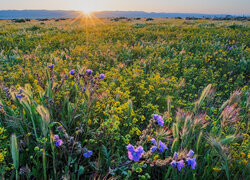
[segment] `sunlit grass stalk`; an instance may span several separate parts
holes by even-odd
[[[198,153],[199,152],[199,148],[203,134],[203,132],[201,131],[198,138],[196,146],[196,152]]]
[[[210,83],[202,92],[202,93],[199,99],[195,104],[194,113],[196,113],[202,105],[202,104],[208,95],[211,89],[212,89],[212,85]]]

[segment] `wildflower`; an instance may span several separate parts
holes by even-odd
[[[0,163],[4,161],[4,154],[2,153],[0,153]]]
[[[76,74],[75,73],[75,69],[71,69],[73,70],[70,70],[69,74],[72,75]]]
[[[133,145],[129,144],[127,147],[128,152],[128,156],[130,160],[137,161],[139,161],[140,157],[141,158],[144,151],[142,146],[139,146],[136,150]]]
[[[157,146],[152,146],[151,148],[151,152],[153,152],[157,150]]]
[[[168,149],[166,145],[161,141],[159,141],[158,147],[159,145],[159,150],[161,153],[164,152],[165,149]],[[157,143],[155,139],[153,138],[152,137],[151,142],[156,146],[152,146],[151,148],[151,152],[153,152],[157,150]]]
[[[157,119],[159,115],[157,114],[153,114],[153,118],[156,120]]]
[[[137,173],[141,173],[142,172],[142,168],[138,167],[137,166],[136,171]]]
[[[58,135],[54,135],[54,138],[55,140],[59,140],[59,136]]]
[[[63,143],[64,142],[60,139],[56,141],[55,142],[55,143],[57,147],[62,145]]]
[[[48,65],[49,68],[53,68],[54,66],[54,64],[52,64]]]
[[[181,160],[177,162],[177,168],[180,172],[181,170],[184,166],[184,160]]]
[[[168,149],[166,145],[161,141],[159,141],[159,150],[160,152],[164,152],[165,149]]]
[[[178,158],[178,154],[179,153],[175,152],[173,158],[173,159],[177,160]]]
[[[61,126],[60,126],[57,128],[59,131],[64,129],[63,128],[62,126]]]
[[[155,145],[157,145],[157,143],[155,139],[153,138],[152,137],[151,142]]]
[[[105,75],[103,73],[99,75],[99,79],[104,79],[105,77]]]
[[[195,169],[197,163],[196,162],[196,157],[192,158],[187,158],[186,161],[189,166],[191,166],[192,169]]]
[[[17,98],[22,99],[22,95],[18,94],[16,96]]]
[[[82,155],[87,158],[88,158],[92,156],[93,155],[93,151],[89,150]]]
[[[192,157],[194,155],[194,151],[192,150],[190,150],[187,155],[187,157]]]
[[[164,120],[163,122],[162,116],[161,116],[157,114],[153,114],[153,117],[161,127],[162,126],[164,125]]]
[[[217,172],[222,170],[221,169],[221,168],[214,167],[213,170]]]
[[[173,160],[170,164],[171,166],[175,168],[177,164],[176,160]]]
[[[53,104],[54,102],[52,98],[49,100],[49,103]]]
[[[60,140],[58,135],[54,135],[54,137],[55,143],[57,147],[62,145],[63,143],[62,139],[61,138]]]
[[[90,69],[87,69],[85,72],[88,74],[86,75],[90,75],[94,72]]]

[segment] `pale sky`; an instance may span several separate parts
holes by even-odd
[[[214,14],[219,13],[244,15],[250,15],[250,0],[0,0],[0,10],[15,9],[37,9],[60,10],[82,10],[86,12],[93,11],[117,10],[124,11],[136,11],[159,12],[166,12],[201,13],[205,13]]]

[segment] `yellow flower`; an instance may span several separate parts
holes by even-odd
[[[158,153],[157,155],[155,155],[153,159],[155,160],[159,158],[159,157]]]
[[[115,104],[116,108],[117,107],[121,104],[120,103],[118,100]]]
[[[137,123],[138,119],[137,118],[133,118],[132,123],[135,124]]]
[[[10,106],[11,104],[10,100],[9,102],[8,100],[7,105]]]
[[[246,154],[243,152],[241,152],[242,158],[245,158]]]
[[[141,135],[141,131],[138,129],[136,132],[136,133],[138,136]]]
[[[221,171],[221,169],[216,167],[214,167],[213,170],[217,172],[220,171]]]
[[[88,121],[88,125],[91,125],[92,122],[90,118]]]
[[[0,154],[0,162],[3,162],[4,160],[4,156],[1,152]]]
[[[142,168],[138,167],[137,166],[136,171],[137,173],[141,173],[142,172]]]
[[[248,160],[245,159],[241,161],[244,163],[242,164],[247,165],[248,161]]]

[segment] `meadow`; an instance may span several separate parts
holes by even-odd
[[[0,20],[0,173],[2,179],[203,179],[249,179],[249,128],[250,104],[249,85],[250,63],[250,21],[225,21],[170,19],[115,19],[101,19],[81,18],[76,19],[37,21],[33,20],[19,23],[8,20]]]

